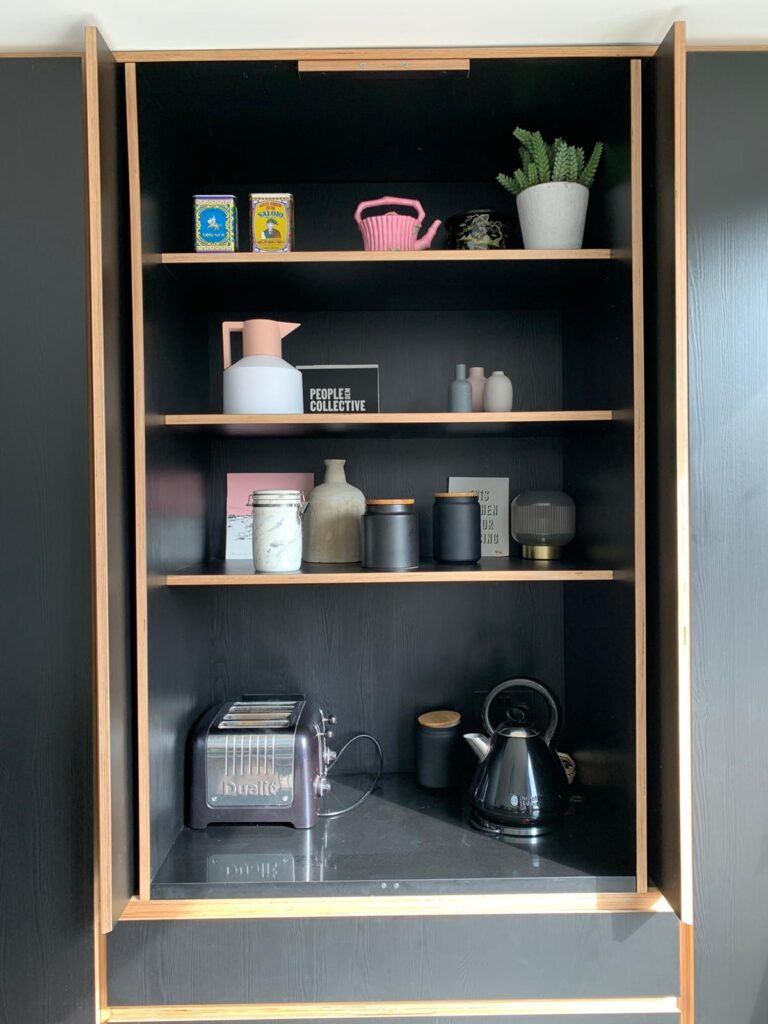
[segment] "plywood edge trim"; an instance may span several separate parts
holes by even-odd
[[[120,62],[137,62],[260,61],[359,60],[415,60],[463,58],[470,59],[604,58],[636,58],[653,57],[657,45],[628,45],[492,46],[456,47],[389,48],[219,49],[142,50],[114,51],[115,59]]]
[[[546,1016],[662,1015],[678,1013],[677,1000],[674,996],[586,999],[466,1000],[292,1003],[171,1005],[159,1006],[112,1006],[107,1019],[110,1024],[148,1024],[152,1022],[185,1022],[280,1020],[345,1019],[459,1017]]]
[[[255,574],[175,574],[152,578],[151,584],[179,587],[220,586],[279,586],[431,584],[540,583],[590,581],[613,582],[617,574],[612,569],[580,570],[518,570],[464,571],[456,569],[449,572],[435,572],[428,570],[415,572],[403,571],[338,573]]]
[[[692,925],[681,924],[679,941],[680,977],[680,995],[679,999],[680,1019],[680,1024],[694,1024],[695,1016],[695,954],[694,929]]]
[[[7,59],[83,59],[84,55],[83,51],[31,50],[29,51],[14,51],[0,52],[0,60]]]
[[[730,54],[728,53],[768,52],[768,42],[756,43],[689,43],[686,47],[686,52],[690,54],[699,52],[708,53],[719,53]]]
[[[135,648],[136,664],[136,705],[138,860],[139,894],[146,899],[149,895],[151,867],[150,852],[148,685],[148,623],[146,489],[143,299],[143,277],[138,109],[136,67],[133,63],[125,65],[125,82],[129,203],[132,322],[133,383],[134,495],[135,593],[136,628]]]
[[[676,416],[678,632],[678,695],[681,897],[681,920],[686,924],[693,924],[694,881],[693,876],[693,828],[692,691],[690,630],[690,478],[689,457],[688,305],[687,228],[687,110],[686,27],[684,21],[674,23],[674,128],[675,184],[674,188],[676,328],[675,346],[677,407]]]
[[[350,424],[371,425],[380,424],[393,425],[448,424],[507,424],[589,422],[611,422],[620,418],[620,413],[615,410],[584,410],[562,411],[555,410],[500,413],[350,413],[326,414],[322,413],[288,414],[170,414],[160,417],[160,424],[167,426],[312,425],[346,425]]]
[[[644,893],[496,894],[441,896],[302,897],[293,898],[142,900],[134,897],[123,911],[120,921],[213,920],[248,918],[308,918],[450,916],[487,916],[541,914],[640,913],[672,913],[672,908],[656,889]]]
[[[101,178],[99,120],[98,43],[96,29],[85,28],[85,58],[82,63],[85,128],[86,185],[87,191],[89,380],[90,444],[90,484],[91,524],[94,724],[96,737],[94,766],[96,799],[94,841],[94,870],[97,892],[96,908],[100,931],[108,932],[112,926],[111,760],[110,742],[109,645],[108,603],[109,599],[108,554],[106,429],[103,282],[103,259],[101,229]]]
[[[470,62],[467,57],[449,57],[451,58],[383,59],[379,58],[373,59],[299,59],[298,70],[300,74],[304,73],[351,72],[355,73],[366,72],[433,71],[453,71],[470,72]]]
[[[268,264],[273,263],[284,265],[300,263],[360,263],[395,262],[418,263],[449,262],[469,263],[480,262],[593,261],[613,260],[625,255],[620,251],[607,248],[583,248],[579,249],[531,249],[475,250],[429,249],[425,250],[335,250],[330,251],[310,250],[284,253],[234,252],[164,252],[159,254],[159,263],[166,265]]]
[[[647,655],[646,570],[645,391],[643,243],[642,168],[642,62],[634,59],[630,64],[631,122],[631,207],[633,375],[634,576],[635,630],[635,768],[636,790],[636,882],[638,891],[643,892],[648,888],[647,845],[647,694],[646,687]]]

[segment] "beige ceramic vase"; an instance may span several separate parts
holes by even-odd
[[[360,520],[365,511],[365,498],[362,492],[346,481],[344,469],[346,460],[329,459],[324,462],[326,469],[324,482],[312,490],[303,522],[303,559],[308,562],[321,563],[350,563],[359,562],[361,558],[361,531]]]

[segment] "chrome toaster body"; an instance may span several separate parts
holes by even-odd
[[[321,708],[301,694],[277,695],[259,694],[225,702],[210,709],[197,721],[190,735],[188,755],[188,823],[191,828],[202,829],[213,823],[286,823],[298,828],[308,828],[317,823],[319,802],[331,786],[325,774],[336,755],[327,745],[332,733],[328,727],[334,719],[325,716]]]

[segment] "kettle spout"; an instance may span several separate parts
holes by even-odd
[[[483,761],[488,755],[490,748],[490,741],[485,735],[478,733],[470,733],[463,736],[478,758],[479,761]]]
[[[415,246],[416,250],[423,250],[429,248],[442,222],[440,219],[436,219],[424,236],[416,241]]]

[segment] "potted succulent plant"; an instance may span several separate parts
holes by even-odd
[[[499,183],[516,197],[524,245],[528,249],[560,249],[581,248],[590,188],[593,183],[603,148],[601,141],[596,143],[588,160],[583,149],[566,143],[564,139],[558,137],[551,146],[545,142],[540,132],[531,132],[518,127],[513,134],[521,144],[519,149],[522,165],[513,175],[500,174],[496,177]]]

